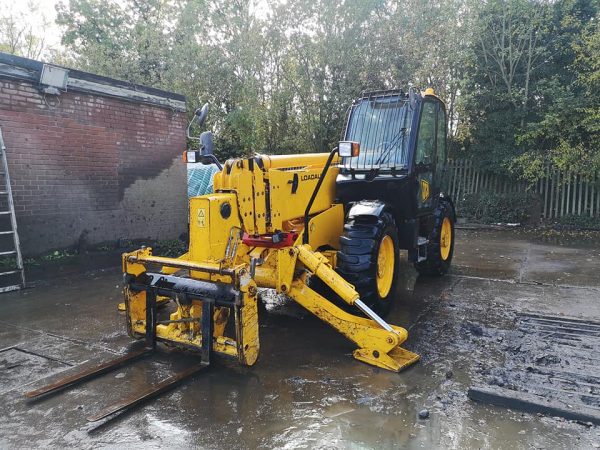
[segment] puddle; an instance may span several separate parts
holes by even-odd
[[[29,382],[63,370],[71,366],[70,364],[42,355],[16,347],[10,347],[0,351],[0,395],[19,387]]]
[[[401,373],[392,373],[360,363],[352,358],[353,344],[285,297],[266,294],[266,306],[260,310],[260,358],[253,368],[241,367],[236,360],[216,356],[208,372],[149,402],[93,435],[86,432],[86,417],[101,408],[162,379],[190,362],[188,352],[167,352],[156,360],[140,362],[33,405],[26,403],[17,387],[1,396],[6,411],[0,425],[0,448],[31,447],[126,448],[302,448],[592,448],[600,439],[600,428],[471,402],[466,391],[475,382],[487,383],[485,368],[507,366],[512,333],[520,333],[518,318],[527,311],[548,316],[560,316],[561,311],[584,320],[600,317],[597,291],[513,282],[522,271],[530,243],[525,239],[491,233],[468,235],[459,230],[454,274],[480,275],[480,278],[460,276],[418,279],[412,265],[403,259],[397,300],[387,320],[410,330],[405,347],[422,355],[420,363]],[[125,334],[124,317],[115,309],[121,298],[117,288],[121,276],[117,271],[90,278],[82,276],[40,289],[32,289],[16,294],[7,294],[0,332],[0,346],[7,347],[25,342],[38,353],[78,365],[97,356],[113,357],[132,341]],[[561,258],[576,261],[591,259],[588,249],[559,253],[564,247],[543,246],[557,263],[544,266],[548,277],[562,278]],[[551,353],[532,349],[527,353],[537,357],[522,365],[538,364],[541,371],[557,368]],[[32,367],[31,382],[44,377],[44,371],[66,369],[38,359]],[[589,264],[589,275],[579,278],[583,286],[596,286],[600,260],[595,257]],[[566,336],[541,334],[540,343]],[[427,408],[430,418],[418,419],[418,413]],[[574,347],[567,345],[561,351],[574,353]],[[596,346],[588,336],[580,342]],[[18,362],[18,352],[8,360]]]

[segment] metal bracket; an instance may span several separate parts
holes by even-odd
[[[151,288],[146,290],[146,343],[149,348],[156,349],[156,334],[157,318],[156,293],[155,289]]]
[[[210,357],[212,350],[212,345],[214,324],[213,320],[214,306],[212,302],[202,302],[202,317],[201,321],[202,341],[202,346],[201,355],[203,364],[210,364]]]

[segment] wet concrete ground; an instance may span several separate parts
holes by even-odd
[[[600,321],[600,245],[588,243],[580,247],[530,242],[505,231],[459,231],[452,274],[439,279],[418,278],[410,266],[404,263],[397,303],[387,321],[409,328],[410,337],[405,346],[421,355],[423,361],[398,375],[360,363],[351,357],[352,344],[291,302],[270,304],[261,318],[261,355],[256,367],[242,368],[235,361],[218,358],[209,370],[188,383],[105,426],[91,431],[85,418],[105,405],[190,364],[187,356],[178,352],[165,352],[158,358],[147,359],[37,403],[26,403],[22,393],[38,385],[41,378],[71,370],[93,358],[107,358],[126,350],[131,343],[116,307],[121,298],[119,269],[99,272],[1,296],[0,349],[16,347],[0,352],[0,448],[63,447],[157,448],[161,447],[244,448],[600,448],[600,427],[503,409],[472,402],[465,393],[473,382],[485,382],[488,369],[504,365],[503,334],[513,331],[518,313],[529,312]],[[418,419],[418,412],[426,407],[430,413],[429,419]]]

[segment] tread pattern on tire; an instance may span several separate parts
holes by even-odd
[[[379,246],[385,234],[390,234],[394,242],[396,258],[398,254],[398,234],[396,225],[392,215],[385,211],[381,216],[357,216],[347,222],[344,227],[344,232],[340,239],[340,250],[337,255],[337,270],[349,283],[353,284],[360,295],[362,301],[381,315],[386,314],[389,310],[396,282],[398,266],[397,258],[394,271],[394,280],[389,294],[385,299],[381,299],[378,294],[376,282],[377,272],[377,265]]]
[[[415,267],[418,272],[423,275],[434,276],[440,276],[445,274],[449,269],[453,255],[454,245],[454,212],[451,204],[447,199],[441,198],[438,207],[434,212],[435,221],[433,229],[429,237],[429,241],[427,249],[427,260],[415,263]],[[442,223],[445,217],[449,218],[451,222],[451,235],[452,239],[450,252],[447,260],[443,260],[441,256],[440,243],[440,238]]]

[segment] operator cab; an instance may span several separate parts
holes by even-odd
[[[392,206],[396,220],[400,221],[431,212],[437,205],[436,199],[441,191],[442,174],[446,157],[446,116],[444,103],[435,95],[433,89],[429,88],[422,94],[411,87],[408,93],[398,90],[367,92],[353,102],[348,111],[346,125],[342,135],[341,149],[349,143],[358,149],[352,153],[341,151],[340,173],[337,178],[337,188],[340,199],[344,204],[366,200],[382,200]]]
[[[409,165],[409,142],[414,113],[414,109],[411,105],[408,96],[395,91],[388,93],[378,94],[369,94],[355,101],[349,111],[347,123],[343,138],[344,141],[357,142],[360,146],[360,152],[358,156],[344,157],[342,161],[341,172],[363,178],[366,173],[390,174],[394,175],[407,172]]]

